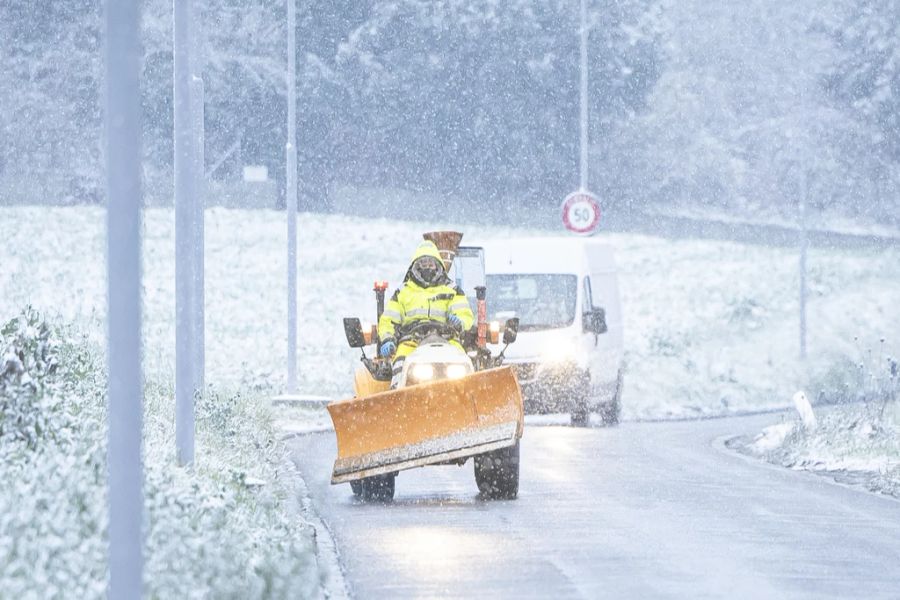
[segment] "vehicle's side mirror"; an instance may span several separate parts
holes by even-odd
[[[503,344],[510,344],[516,341],[520,321],[518,317],[513,317],[506,321],[503,337]]]
[[[366,345],[366,341],[360,319],[356,318],[344,318],[343,321],[344,330],[347,341],[350,347],[355,348],[361,348]]]
[[[585,320],[584,325],[585,331],[598,335],[608,332],[608,327],[605,315],[605,309],[601,308],[595,308],[584,315]]]

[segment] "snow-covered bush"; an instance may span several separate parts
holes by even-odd
[[[5,446],[22,443],[30,450],[35,450],[44,438],[56,439],[65,432],[71,415],[67,411],[74,407],[64,404],[65,395],[84,390],[83,386],[93,371],[90,355],[72,345],[62,343],[53,327],[35,310],[28,306],[18,317],[10,320],[0,328],[0,350],[2,357],[0,368],[0,445]],[[66,362],[66,368],[60,369],[60,361]]]
[[[144,448],[145,480],[145,596],[153,598],[200,597],[284,598],[317,596],[320,579],[314,555],[314,537],[293,502],[293,469],[281,444],[276,441],[267,412],[252,398],[209,391],[197,403],[197,463],[191,468],[178,468],[174,453],[173,401],[166,385],[148,383],[145,393]],[[101,598],[106,594],[107,566],[106,381],[99,352],[71,329],[56,325],[29,308],[0,329],[3,361],[0,398],[0,596]]]

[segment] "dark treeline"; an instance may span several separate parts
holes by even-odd
[[[650,205],[706,206],[735,211],[791,212],[798,196],[796,171],[804,170],[813,182],[813,207],[889,220],[895,212],[900,138],[896,122],[898,95],[898,10],[890,0],[834,1],[817,10],[726,2],[720,9],[696,0],[590,0],[591,186],[612,206],[641,208]],[[396,188],[457,200],[552,207],[577,184],[578,126],[578,2],[570,0],[337,0],[324,3],[298,3],[298,123],[302,209],[328,210],[337,185]],[[0,195],[58,195],[57,201],[101,201],[101,3],[96,0],[41,0],[0,6],[0,133]],[[213,181],[238,182],[245,164],[267,165],[283,196],[285,116],[285,7],[283,1],[205,0],[203,5],[206,99],[206,160]],[[144,1],[144,138],[149,195],[167,201],[172,164],[172,12],[169,0]],[[795,84],[802,69],[811,85]],[[40,186],[18,186],[25,179],[42,181]],[[791,25],[771,27],[761,16]],[[817,49],[805,65],[804,47]],[[737,39],[728,26],[748,39]]]

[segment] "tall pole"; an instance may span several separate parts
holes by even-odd
[[[589,181],[588,153],[589,135],[588,90],[588,37],[587,0],[581,0],[580,5],[580,185],[580,190],[587,190]]]
[[[808,174],[805,170],[801,176],[800,204],[799,208],[801,233],[800,248],[800,282],[799,299],[800,313],[799,318],[800,332],[800,359],[806,359],[807,353],[807,320],[806,316],[807,294],[807,260],[808,242],[806,209],[809,185]]]
[[[204,35],[203,24],[202,1],[195,1],[192,19],[192,45],[191,107],[194,138],[194,149],[195,194],[193,226],[194,242],[194,255],[193,259],[194,275],[192,283],[194,287],[192,317],[194,332],[193,366],[195,390],[202,390],[204,386],[205,366],[205,295],[204,291],[205,281],[204,247],[205,233],[204,219],[205,215],[205,133],[204,118],[205,90],[203,76],[204,60],[203,45]]]
[[[194,368],[196,328],[194,316],[195,305],[196,247],[196,157],[191,108],[192,32],[193,0],[173,0],[174,104],[174,147],[176,242],[176,440],[178,462],[182,465],[192,464],[194,457],[194,396],[197,379]]]
[[[296,0],[287,0],[288,36],[287,98],[288,112],[286,155],[286,176],[287,232],[288,243],[287,247],[288,312],[287,334],[288,340],[288,393],[295,394],[297,385],[297,211],[297,164],[296,129]]]
[[[106,79],[105,110],[107,218],[108,326],[108,418],[109,578],[108,597],[114,600],[141,597],[143,567],[141,529],[143,509],[141,448],[142,428],[141,311],[141,201],[140,50],[140,2],[136,0],[110,0],[105,3],[105,59]]]

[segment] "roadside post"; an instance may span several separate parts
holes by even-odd
[[[587,0],[581,0],[580,5],[580,125],[580,168],[579,189],[583,191],[588,190],[589,178],[589,123],[588,100],[588,39],[589,33],[587,13]]]
[[[197,208],[198,198],[196,167],[197,163],[196,144],[197,140],[194,132],[192,71],[195,65],[192,59],[193,44],[192,40],[194,11],[193,0],[177,0],[173,6],[174,104],[174,165],[176,240],[176,432],[177,459],[180,465],[192,464],[194,457],[194,396],[197,390],[197,345],[198,327],[196,321],[198,270]]]
[[[121,0],[105,2],[105,142],[107,207],[108,365],[108,494],[109,520],[108,524],[109,574],[107,597],[113,600],[141,597],[143,569],[142,547],[143,477],[141,454],[142,426],[141,307],[141,112],[139,79],[140,69],[140,1]]]
[[[601,217],[600,203],[597,197],[589,191],[589,148],[588,59],[589,25],[588,21],[587,0],[580,0],[580,60],[579,113],[580,137],[579,166],[579,188],[564,198],[561,207],[563,223],[567,230],[579,235],[590,235],[595,232]]]
[[[807,263],[808,241],[806,206],[809,186],[808,173],[804,171],[802,176],[799,203],[800,234],[799,285],[799,337],[800,359],[805,360],[807,356],[807,283]]]
[[[287,255],[288,310],[287,327],[287,394],[296,394],[297,388],[297,214],[297,163],[296,128],[296,0],[287,0],[287,109],[286,172]]]

